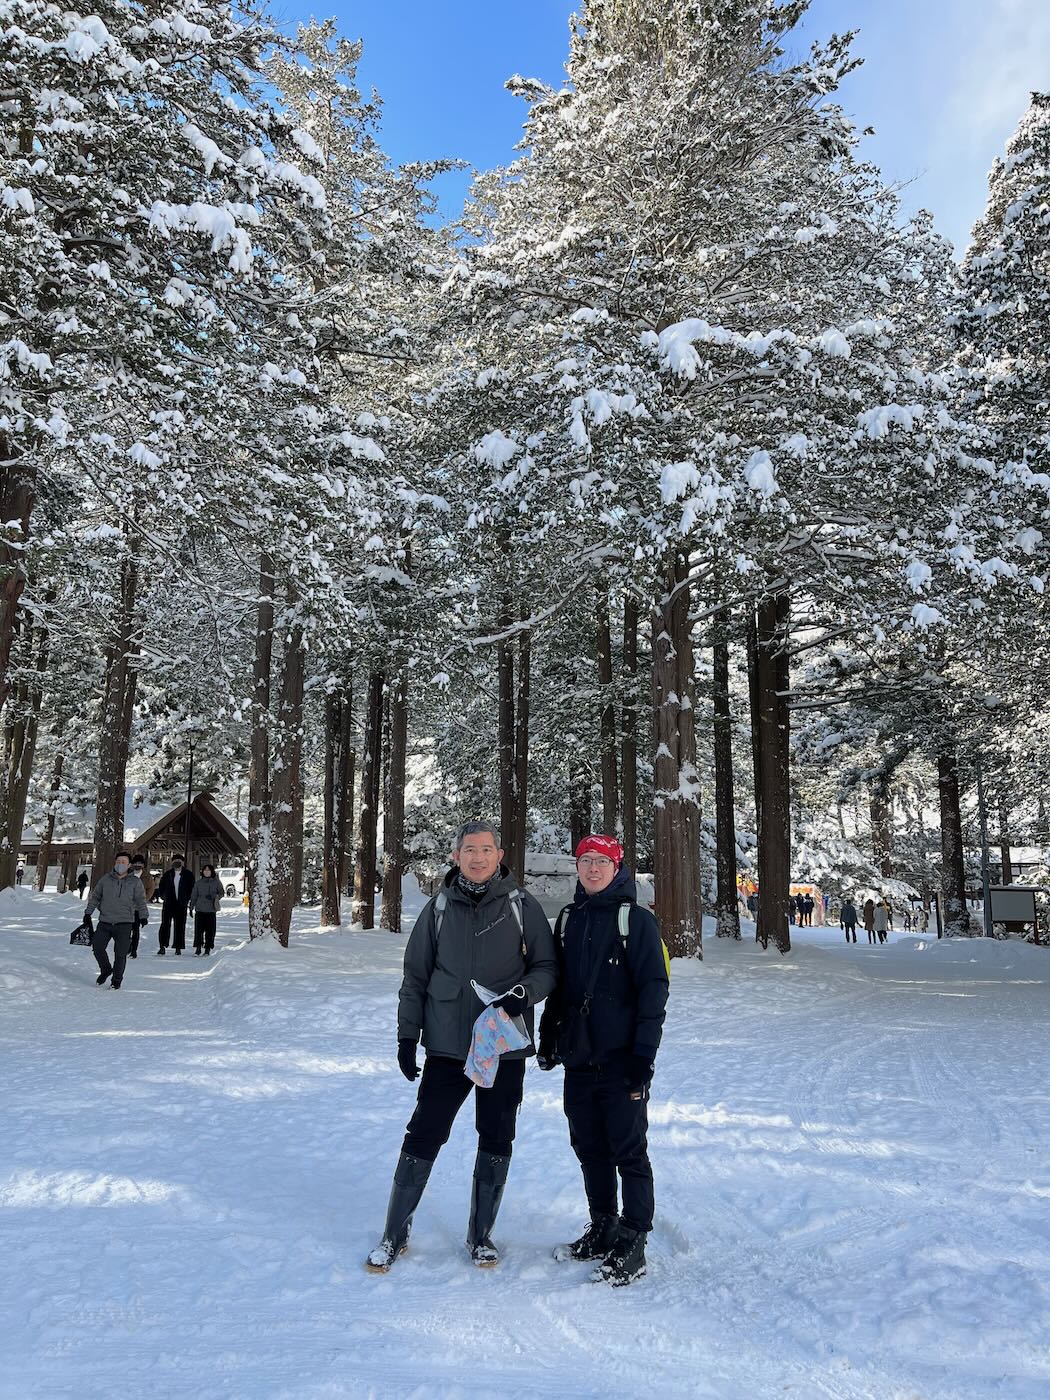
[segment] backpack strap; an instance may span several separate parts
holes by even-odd
[[[560,911],[555,922],[554,931],[554,936],[557,943],[564,952],[564,929],[567,917],[575,906],[571,904],[563,907]]]
[[[630,912],[633,905],[629,902],[622,902],[618,908],[617,919],[619,934],[625,955],[630,931]],[[660,943],[666,974],[670,982],[670,961],[669,954],[665,941],[660,937]]]
[[[448,901],[447,890],[442,888],[435,898],[434,907],[435,937],[439,936]]]

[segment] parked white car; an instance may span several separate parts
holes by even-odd
[[[224,867],[218,869],[217,874],[223,885],[226,897],[242,897],[246,888],[246,871],[244,867]]]

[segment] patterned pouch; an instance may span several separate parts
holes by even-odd
[[[490,1004],[504,994],[491,991],[473,981],[473,988],[485,1007],[474,1023],[470,1048],[464,1068],[465,1075],[478,1087],[490,1088],[494,1083],[501,1055],[509,1051],[525,1048],[532,1043],[521,1017],[510,1017],[505,1010],[495,1008]]]

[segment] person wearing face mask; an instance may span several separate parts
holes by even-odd
[[[624,850],[612,836],[588,835],[575,850],[578,880],[574,903],[560,914],[555,933],[561,974],[556,991],[548,998],[541,1021],[537,1064],[542,1071],[565,1064],[564,1103],[572,1147],[580,1162],[591,1221],[578,1239],[555,1250],[555,1259],[595,1262],[591,1279],[622,1287],[646,1272],[645,1239],[653,1227],[654,1187],[647,1147],[647,1102],[662,1031],[669,988],[668,968],[658,923],[650,911],[638,906],[635,879],[623,862]],[[622,1210],[618,1209],[618,1176],[622,1194]]]
[[[112,978],[111,987],[118,990],[122,983],[136,919],[143,925],[148,924],[148,910],[142,883],[130,870],[130,857],[126,851],[119,851],[115,856],[113,871],[102,877],[91,892],[85,910],[84,925],[89,928],[91,916],[97,909],[101,918],[91,937],[92,950],[100,970],[96,983],[100,986]],[[114,943],[114,955],[112,963],[107,952],[110,941]]]
[[[195,881],[192,872],[185,868],[182,856],[176,855],[169,870],[162,875],[158,888],[158,894],[162,904],[158,956],[164,956],[171,941],[175,955],[181,955],[185,947],[185,933],[188,909]]]
[[[472,1262],[482,1268],[497,1265],[501,1256],[491,1238],[509,1170],[517,1116],[522,1100],[526,1057],[532,1054],[533,1007],[551,992],[558,972],[551,927],[538,901],[520,890],[505,864],[498,834],[490,823],[473,820],[459,830],[451,868],[442,889],[420,914],[406,946],[397,1022],[399,1069],[410,1082],[418,1077],[417,1044],[421,1036],[426,1055],[415,1106],[396,1167],[382,1240],[365,1261],[370,1272],[385,1273],[406,1247],[412,1221],[438,1153],[448,1139],[458,1111],[474,1091],[478,1137],[467,1242]],[[498,995],[492,1005],[524,1020],[530,1039],[528,1047],[503,1053],[491,1087],[475,1087],[464,1071],[475,1023],[485,1007],[476,986]]]

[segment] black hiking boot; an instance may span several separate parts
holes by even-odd
[[[407,1249],[414,1211],[418,1205],[433,1166],[432,1162],[422,1160],[402,1152],[396,1167],[388,1206],[387,1217],[382,1240],[368,1255],[366,1261],[367,1270],[374,1273],[387,1273],[396,1258]]]
[[[163,948],[158,948],[156,955],[159,956],[164,956],[167,950]]]
[[[491,1239],[491,1231],[495,1224],[506,1182],[510,1163],[510,1156],[498,1156],[478,1150],[472,1187],[471,1210],[466,1243],[473,1263],[479,1267],[495,1267],[500,1261],[499,1251]]]
[[[628,1285],[646,1273],[645,1247],[646,1233],[631,1228],[620,1222],[618,1238],[606,1258],[591,1274],[591,1282],[608,1282],[615,1287]]]
[[[573,1242],[556,1246],[552,1257],[559,1262],[570,1261],[591,1261],[606,1258],[618,1238],[619,1222],[615,1215],[599,1214],[594,1216],[580,1237]]]
[[[96,985],[100,986],[108,981],[112,974],[112,970],[106,972],[100,973],[96,980]]]

